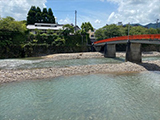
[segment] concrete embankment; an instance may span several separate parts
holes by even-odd
[[[130,62],[126,62],[118,64],[105,64],[89,65],[75,66],[59,68],[52,67],[52,68],[33,69],[21,70],[0,70],[0,83],[11,82],[15,81],[30,80],[42,79],[51,78],[62,76],[74,75],[83,74],[96,74],[101,73],[108,74],[106,73],[112,74],[112,73],[116,74],[123,73],[132,72],[151,71],[160,71],[160,60],[155,60],[157,61],[144,61],[143,63],[139,64],[132,63]],[[51,59],[55,60],[64,59],[74,59],[89,58],[102,57],[104,56],[100,53],[75,53],[73,54],[58,54],[46,56],[43,56],[44,59]],[[160,56],[160,53],[156,52],[144,53],[143,56]],[[119,57],[123,57],[126,55],[123,53],[117,53],[117,56]]]

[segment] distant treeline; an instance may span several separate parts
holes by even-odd
[[[128,25],[124,26],[120,26],[113,24],[109,25],[107,25],[97,30],[96,29],[95,35],[98,41],[99,40],[106,39],[108,38],[120,36],[126,36],[128,35],[128,31],[129,31],[129,35],[135,35],[150,34],[160,34],[160,29],[156,29],[152,28],[149,29],[141,26],[132,26]]]

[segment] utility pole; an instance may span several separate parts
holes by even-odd
[[[156,21],[157,27],[158,30],[158,23],[159,19],[157,19]]]
[[[75,9],[75,32],[76,32],[77,20],[77,11]]]

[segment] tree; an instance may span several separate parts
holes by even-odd
[[[38,14],[38,12],[41,13],[41,10],[38,6],[36,10]]]
[[[52,45],[57,46],[63,46],[65,43],[65,39],[60,37],[56,37],[58,38],[56,39],[52,42]]]
[[[47,10],[47,8],[43,8],[42,17],[43,23],[48,23],[49,22],[49,18]]]
[[[8,47],[12,45],[17,45],[24,44],[25,39],[26,40],[25,38],[27,37],[25,37],[27,29],[26,28],[25,22],[21,21],[15,21],[14,18],[10,17],[5,17],[7,18],[1,18],[0,21],[1,26],[0,27],[0,45],[8,46]]]
[[[147,29],[141,26],[134,26],[136,27],[131,27],[129,34],[130,35],[138,35],[147,34],[146,29],[147,31]]]
[[[160,29],[158,27],[157,32],[159,35],[160,33]]]
[[[94,30],[90,22],[84,22],[86,23],[82,23],[81,28],[83,33],[84,32],[86,33],[90,30],[94,31],[92,30]]]
[[[42,18],[41,13],[41,9],[38,7],[37,6],[36,13],[36,17],[35,15],[36,20],[34,20],[38,23],[41,23]]]
[[[72,25],[68,24],[67,24],[63,26],[63,34],[66,36],[70,34],[70,33],[74,33],[74,27]]]
[[[37,10],[35,6],[32,6],[29,11],[28,13],[27,20],[27,24],[33,24],[37,21],[35,17],[37,12]]]
[[[89,33],[88,35],[89,30],[93,31],[94,30],[93,27],[90,22],[84,22],[86,23],[82,23],[81,27],[82,31],[81,29],[82,40],[82,44],[83,44],[87,43],[88,45],[89,41]]]
[[[55,19],[53,15],[53,13],[51,8],[49,8],[48,11],[48,18],[49,16],[48,20],[49,18],[49,23],[55,23]]]
[[[122,29],[123,27],[122,26],[118,26],[114,24],[109,25],[105,26],[104,27],[97,30],[96,29],[95,35],[97,40],[99,40],[115,37],[125,35],[125,31],[124,30],[126,29]]]
[[[149,28],[151,29],[147,29],[146,32],[148,34],[158,34],[158,30],[153,28]]]
[[[95,35],[97,40],[101,40],[105,38],[104,37],[103,32],[104,32],[103,28],[99,28],[101,29],[96,30]]]
[[[42,10],[38,7],[36,8],[35,6],[31,6],[30,10],[28,11],[27,22],[27,26],[28,24],[41,23],[55,23],[55,19],[51,8],[50,7],[47,12],[47,9],[48,8],[43,8],[43,11],[40,11]]]

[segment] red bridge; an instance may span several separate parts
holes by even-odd
[[[138,43],[155,44],[160,44],[160,34],[150,34],[146,35],[139,35],[125,36],[110,38],[94,42],[94,45],[104,45],[106,43],[115,43],[119,44],[123,43],[127,43],[128,40],[133,41],[134,43],[134,41]]]
[[[127,44],[126,53],[126,61],[134,62],[138,63],[142,61],[141,52],[141,44],[160,44],[160,34],[149,34],[145,35],[135,35],[125,36],[110,38],[94,42],[93,45],[98,52],[99,50],[103,45],[104,47],[104,56],[107,57],[116,57],[115,55],[116,49],[115,45],[118,44]]]

